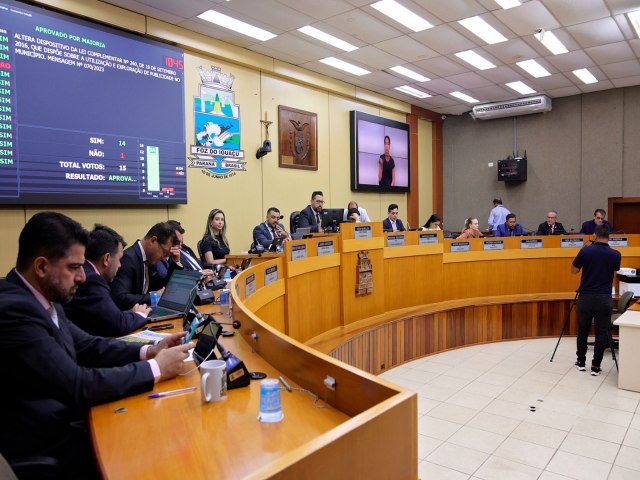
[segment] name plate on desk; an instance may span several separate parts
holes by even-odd
[[[423,234],[419,234],[419,243],[420,245],[429,244],[437,244],[438,242],[438,234],[436,233],[421,233]]]
[[[487,251],[488,250],[503,250],[504,248],[504,241],[502,240],[484,240],[483,243],[483,250]]]
[[[293,245],[291,249],[291,260],[293,261],[307,258],[307,248],[306,244],[301,244],[297,245]]]
[[[543,248],[543,239],[539,239],[535,238],[537,239],[521,239],[520,244],[520,248],[523,249],[532,249]]]
[[[245,282],[245,298],[249,298],[250,296],[256,292],[256,288],[255,273],[252,274],[246,277]]]
[[[397,246],[404,246],[405,244],[405,238],[404,234],[401,234],[397,235],[389,235],[387,238],[387,245],[388,247]]]
[[[466,252],[470,251],[470,242],[452,242],[451,245],[451,252]]]
[[[275,265],[265,269],[264,274],[264,286],[268,286],[268,285],[277,281],[278,279],[278,267]]]
[[[358,226],[354,227],[354,238],[357,239],[372,238],[372,226],[370,225],[366,225],[362,226]]]
[[[318,242],[317,249],[317,255],[320,256],[334,254],[334,243],[333,239],[328,241],[324,241]]]
[[[624,236],[610,236],[608,244],[613,247],[628,247],[628,237]]]
[[[561,241],[561,248],[581,248],[584,246],[584,242],[583,238],[562,238]]]

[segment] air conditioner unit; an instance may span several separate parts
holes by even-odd
[[[509,101],[486,104],[473,107],[471,115],[476,119],[482,119],[482,120],[538,113],[547,112],[552,109],[551,99],[544,95],[540,95]]]

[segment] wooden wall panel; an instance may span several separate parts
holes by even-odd
[[[330,352],[331,356],[346,363],[374,374],[378,374],[385,370],[420,357],[468,345],[514,339],[554,336],[559,335],[566,315],[573,300],[541,300],[537,301],[510,303],[501,305],[478,305],[441,311],[429,314],[411,316],[407,318],[383,324],[351,338]],[[576,313],[574,308],[565,335],[573,335],[577,333]]]
[[[339,267],[332,267],[289,278],[286,279],[287,287],[286,302],[287,307],[288,329],[282,331],[294,339],[303,342],[317,335],[337,327],[341,324],[341,315],[340,302],[337,293],[340,289]]]

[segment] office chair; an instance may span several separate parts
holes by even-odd
[[[612,312],[611,319],[610,330],[609,334],[611,337],[611,343],[613,346],[613,348],[619,348],[619,343],[617,339],[611,336],[611,330],[619,331],[618,326],[613,323],[616,319],[622,315],[628,308],[634,295],[632,291],[627,291],[620,296],[618,300],[618,305],[616,309]],[[587,342],[587,345],[593,346],[595,344],[595,340],[594,342]]]
[[[300,215],[300,211],[295,211],[290,214],[290,233],[293,234],[297,230],[299,217]]]
[[[52,457],[40,456],[27,457],[14,459],[9,462],[0,453],[0,478],[8,480],[38,479],[39,480],[54,480],[58,478],[58,463],[56,459]]]
[[[613,323],[616,319],[620,317],[629,307],[634,295],[632,291],[627,291],[619,297],[617,309],[614,312],[611,317],[611,329],[618,331],[619,327]],[[619,348],[619,344],[617,339],[613,339],[614,348]]]

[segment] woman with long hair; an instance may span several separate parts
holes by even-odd
[[[202,240],[199,247],[202,263],[211,264],[226,264],[226,257],[230,252],[229,243],[226,236],[226,232],[227,226],[224,212],[219,209],[213,209],[209,214]]]
[[[472,217],[465,219],[465,230],[455,239],[479,238],[483,236],[479,228],[479,223],[477,218]]]

